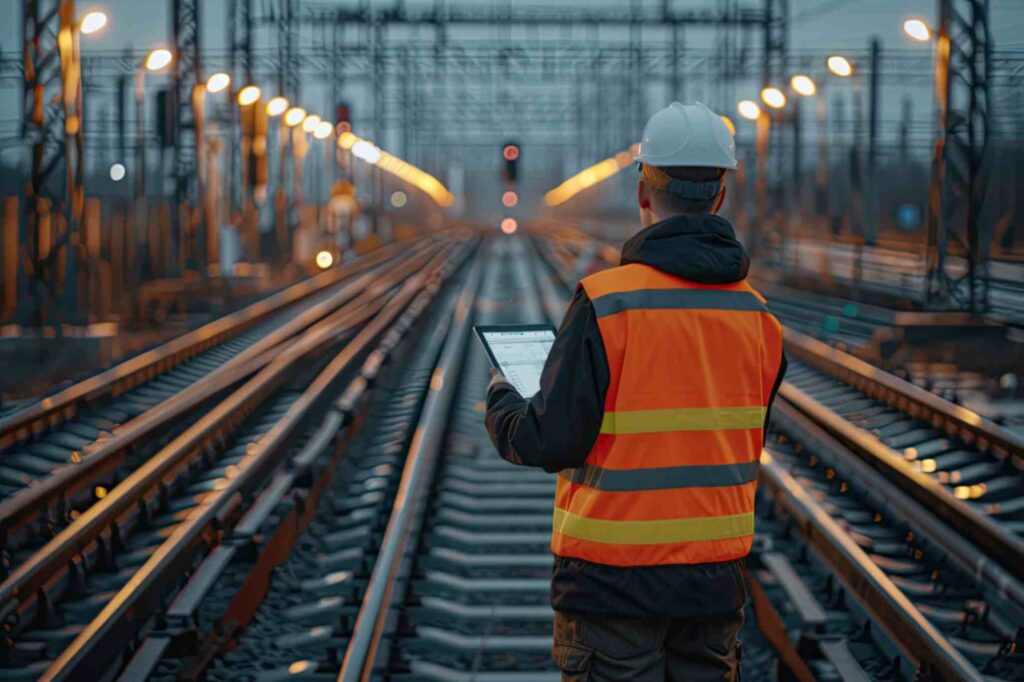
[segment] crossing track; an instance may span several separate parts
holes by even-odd
[[[414,245],[407,255],[357,277],[358,288],[307,328],[262,353],[271,356],[188,426],[63,528],[46,544],[16,562],[0,589],[5,636],[0,654],[0,679],[80,679],[97,671],[119,668],[145,633],[165,617],[165,609],[191,568],[208,552],[216,552],[240,522],[267,512],[267,500],[288,491],[282,481],[305,475],[314,465],[303,458],[303,447],[318,438],[332,442],[338,439],[338,430],[328,436],[314,428],[322,418],[347,423],[358,416],[359,399],[372,373],[436,296],[442,284],[468,256],[472,242],[464,234]]]
[[[387,246],[355,261],[330,270],[204,326],[0,419],[0,528],[7,554],[44,542],[90,504],[100,498],[129,471],[190,424],[221,397],[268,363],[283,345],[360,294],[375,275],[430,247],[429,240]]]

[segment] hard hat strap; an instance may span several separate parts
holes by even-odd
[[[707,181],[693,181],[676,178],[668,175],[663,169],[639,162],[638,167],[641,173],[642,181],[653,188],[668,192],[686,200],[699,201],[709,201],[717,196],[721,191],[723,178]]]
[[[721,190],[722,184],[722,179],[701,182],[682,180],[670,177],[670,178],[664,190],[680,197],[684,199],[698,201],[708,201],[717,196]]]

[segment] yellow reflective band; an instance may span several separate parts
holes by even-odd
[[[553,530],[580,540],[600,543],[633,545],[646,544],[662,544],[726,539],[747,536],[754,532],[754,512],[730,515],[647,521],[617,521],[587,518],[573,514],[555,507],[553,517]]]
[[[603,418],[600,431],[603,434],[632,434],[679,431],[762,428],[766,412],[763,406],[742,406],[738,407],[692,408],[606,412]]]

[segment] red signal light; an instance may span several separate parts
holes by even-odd
[[[517,231],[518,225],[517,221],[513,218],[507,217],[501,221],[500,226],[501,231],[505,234],[508,235],[514,234]]]
[[[503,154],[504,158],[508,161],[513,161],[517,159],[520,152],[518,146],[513,144],[508,144],[503,149]]]
[[[516,206],[518,202],[518,196],[516,192],[512,191],[506,191],[502,196],[502,204],[506,207],[510,208]]]

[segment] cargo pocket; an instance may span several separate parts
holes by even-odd
[[[553,650],[554,662],[561,671],[563,682],[586,682],[589,678],[589,673],[593,654],[593,650],[571,644],[556,641]]]

